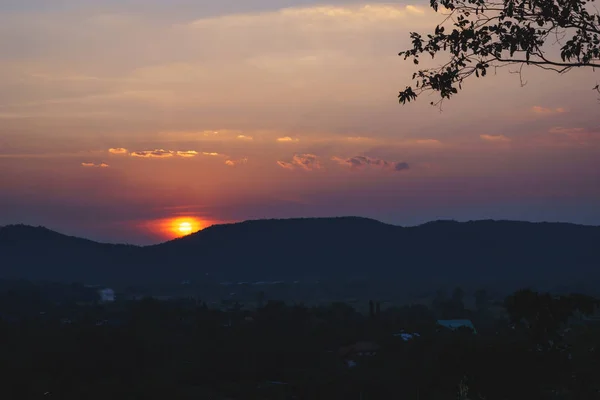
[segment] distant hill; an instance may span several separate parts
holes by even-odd
[[[142,251],[141,247],[122,245],[104,244],[85,239],[65,235],[55,232],[43,227],[35,227],[23,225],[0,226],[0,278],[21,278],[35,280],[44,280],[64,282],[79,282],[92,283],[110,281],[123,278],[125,280],[134,279],[137,274],[135,264]]]
[[[213,226],[192,235],[157,245],[144,247],[104,244],[60,234],[47,229],[24,226],[0,227],[0,278],[45,279],[108,284],[115,283],[178,282],[184,280],[220,282],[367,279],[398,283],[400,287],[433,287],[439,285],[471,285],[497,283],[513,286],[532,285],[556,285],[580,282],[600,282],[600,227],[558,223],[536,223],[488,220],[467,222],[437,221],[414,227],[395,226],[364,218],[348,217],[344,218],[326,218],[246,221],[241,223]]]

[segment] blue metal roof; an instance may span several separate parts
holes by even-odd
[[[470,320],[464,319],[457,319],[455,320],[438,320],[437,322],[438,324],[450,329],[454,330],[463,327],[467,327],[473,330],[474,333],[478,333],[477,332],[473,324]]]

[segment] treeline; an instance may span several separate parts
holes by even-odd
[[[2,394],[11,399],[251,399],[452,399],[460,395],[462,399],[600,399],[600,330],[587,320],[569,321],[578,314],[592,314],[598,303],[596,299],[578,295],[557,297],[524,289],[505,299],[508,320],[492,317],[486,300],[474,312],[460,307],[458,290],[449,298],[440,297],[430,306],[417,305],[382,309],[374,300],[371,314],[362,315],[349,305],[336,303],[321,307],[308,307],[271,301],[253,312],[236,305],[226,310],[213,309],[195,300],[159,301],[151,299],[82,305],[72,299],[42,301],[37,297],[14,289],[0,295],[0,311],[11,318],[0,318]],[[465,328],[453,331],[440,327],[435,321],[442,313],[445,318],[468,316],[477,328],[477,335]],[[369,343],[374,355],[342,354],[339,350],[357,343]],[[13,319],[19,307],[30,310],[41,307],[40,312],[29,312],[26,318]],[[35,299],[26,308],[27,298]]]

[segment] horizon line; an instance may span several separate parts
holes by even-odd
[[[178,241],[195,235],[210,228],[235,225],[256,222],[281,221],[313,220],[352,219],[367,220],[384,225],[400,228],[415,228],[434,223],[440,223],[440,222],[465,224],[465,223],[488,222],[506,222],[517,223],[540,224],[571,225],[585,227],[600,227],[600,225],[585,224],[559,221],[535,221],[487,218],[489,219],[480,219],[460,220],[448,218],[449,219],[437,219],[418,224],[410,225],[400,225],[383,222],[374,218],[348,215],[350,216],[316,217],[299,217],[277,218],[263,218],[243,220],[235,222],[218,223],[180,237],[156,243],[144,245],[140,245],[118,242],[109,242],[93,240],[86,237],[67,234],[61,232],[42,225],[33,225],[21,223],[16,223],[5,225],[0,225],[0,230],[7,228],[22,227],[37,229],[44,229],[51,232],[65,237],[83,240],[99,244],[119,246],[127,246],[143,248],[156,246],[171,242]]]

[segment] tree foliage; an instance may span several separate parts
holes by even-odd
[[[420,70],[412,75],[416,82],[415,89],[409,86],[399,93],[399,102],[403,104],[414,100],[425,91],[439,92],[440,99],[430,104],[436,105],[458,93],[464,80],[472,76],[483,77],[493,68],[517,64],[519,75],[523,66],[528,65],[554,71],[562,74],[579,67],[600,68],[600,14],[594,4],[595,0],[431,0],[430,6],[437,12],[442,8],[446,10],[444,21],[425,37],[415,32],[411,32],[412,48],[399,53],[405,60],[412,59],[418,66],[421,55],[429,55],[434,58],[441,53],[448,53],[449,60],[439,67]],[[547,46],[560,45],[560,54],[554,57]],[[600,93],[600,89],[597,84],[593,89]],[[453,25],[448,29],[448,23]]]
[[[600,328],[589,325],[557,332],[551,338],[547,333],[576,309],[589,313],[597,308],[598,299],[576,294],[559,297],[522,289],[505,300],[512,321],[530,321],[513,328],[501,317],[494,329],[479,329],[484,320],[482,313],[445,307],[448,318],[470,318],[479,332],[443,329],[437,325],[433,310],[422,304],[388,308],[370,317],[343,303],[307,307],[271,300],[258,309],[242,309],[237,303],[225,308],[212,308],[194,298],[160,301],[150,298],[134,301],[120,299],[113,303],[80,303],[74,294],[84,287],[70,286],[13,284],[3,287],[0,280],[0,340],[6,344],[0,354],[3,399],[145,399],[215,399],[371,399],[452,399],[458,395],[472,400],[541,399],[597,399],[600,392]],[[374,356],[342,351],[364,342],[376,344],[379,349]],[[466,294],[458,288],[451,299],[440,291],[440,304],[452,305]],[[356,362],[352,368],[345,362],[349,359]],[[551,339],[554,345],[540,346]]]

